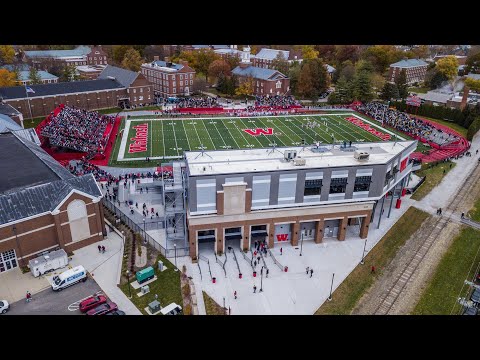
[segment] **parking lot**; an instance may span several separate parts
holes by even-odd
[[[18,301],[10,305],[10,309],[5,315],[82,315],[78,308],[80,301],[96,293],[102,293],[100,286],[91,277],[85,282],[80,282],[59,292],[54,292],[50,287],[33,296],[31,301],[28,303],[24,300]]]

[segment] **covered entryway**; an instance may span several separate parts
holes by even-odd
[[[232,228],[225,228],[224,230],[224,234],[225,244],[227,248],[231,247],[235,249],[241,248],[242,244],[241,245],[242,237],[242,228],[240,227],[236,227]]]
[[[255,242],[256,241],[260,242],[264,241],[268,241],[268,238],[267,225],[252,225],[250,231],[250,246],[252,249]]]
[[[324,237],[327,238],[337,237],[338,235],[339,228],[340,224],[340,219],[337,219],[333,220],[325,220],[324,223]]]
[[[130,99],[128,98],[123,98],[118,100],[118,107],[119,107],[123,109],[130,109]]]
[[[291,224],[289,223],[287,224],[279,224],[275,225],[274,239],[274,243],[281,243],[279,244],[290,242],[291,240]]]
[[[300,240],[302,239],[302,235],[304,241],[314,240],[315,238],[315,222],[302,222],[300,225],[301,233]]]
[[[215,250],[215,230],[213,229],[211,230],[201,230],[197,231],[198,250],[200,255],[203,252],[214,252]]]
[[[0,253],[0,273],[10,270],[17,267],[18,263],[15,251],[16,250],[13,249]]]

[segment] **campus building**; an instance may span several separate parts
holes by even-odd
[[[189,67],[187,61],[181,60],[179,64],[173,63],[167,56],[163,62],[159,60],[158,56],[154,56],[154,61],[150,63],[146,63],[141,66],[141,72],[149,82],[153,84],[156,95],[164,97],[189,96],[192,91],[194,79],[195,79],[195,70]]]
[[[102,194],[92,174],[75,177],[36,144],[19,135],[16,131],[0,132],[0,172],[5,175],[0,183],[0,273],[28,264],[29,260],[38,256],[43,252],[63,248],[67,253],[104,239],[105,233],[103,210],[101,202]],[[20,163],[22,168],[19,172]]]
[[[406,73],[406,78],[407,84],[411,85],[411,84],[424,82],[428,65],[428,63],[422,60],[416,59],[405,59],[390,65],[388,77],[388,81],[394,82],[400,74],[403,69]]]
[[[195,260],[201,250],[224,252],[226,244],[248,250],[256,240],[266,240],[269,247],[290,244],[296,247],[301,239],[320,243],[327,237],[345,240],[348,226],[362,238],[366,239],[376,206],[382,206],[389,191],[400,198],[412,168],[409,157],[416,148],[416,141],[397,142],[362,143],[344,147],[334,146],[234,150],[199,152],[186,152],[186,175],[188,186],[187,224],[190,257]]]
[[[289,88],[290,81],[288,77],[279,71],[271,69],[253,66],[251,60],[250,47],[244,47],[240,64],[232,70],[232,74],[237,76],[240,83],[249,80],[253,81],[253,87],[254,95],[286,95],[290,90],[290,86]]]
[[[300,52],[289,51],[285,50],[281,50],[265,48],[262,48],[259,52],[252,57],[253,66],[263,68],[267,68],[267,69],[271,68],[273,62],[279,55],[290,64],[294,62],[302,62]]]
[[[9,65],[5,65],[0,68],[2,68],[12,72],[16,70],[18,71],[19,79],[22,85],[30,85],[32,81],[29,79],[30,75],[30,67],[26,64],[22,64],[18,66]],[[57,83],[59,78],[52,74],[42,70],[38,70],[37,73],[39,79],[42,84],[53,83]]]
[[[88,65],[87,55],[91,53],[91,48],[87,46],[79,46],[74,49],[70,50],[44,50],[24,51],[24,60],[34,65],[41,63],[44,60],[52,60],[56,62],[61,63],[65,65],[72,65],[76,66],[83,65]]]

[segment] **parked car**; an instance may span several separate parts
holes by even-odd
[[[161,310],[162,315],[179,315],[183,314],[182,308],[181,306],[176,304],[177,303],[172,303],[163,308]]]
[[[107,298],[103,295],[99,295],[97,296],[92,296],[86,299],[81,302],[79,308],[82,313],[84,313],[98,306],[107,302]]]
[[[118,309],[107,313],[105,314],[107,315],[126,315],[124,311]]]
[[[7,300],[0,300],[0,313],[4,314],[9,310],[10,306]]]
[[[109,302],[100,305],[86,312],[88,313],[85,314],[90,315],[103,315],[109,313],[109,312],[117,310],[118,308],[117,304],[113,302]]]
[[[462,313],[462,315],[477,315],[478,313],[478,309],[473,307],[467,307],[466,309],[465,307]]]
[[[470,298],[471,302],[472,300],[478,307],[480,304],[480,288],[476,288],[472,294]]]

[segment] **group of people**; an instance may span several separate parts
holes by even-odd
[[[106,134],[106,129],[109,124],[114,124],[115,120],[115,116],[102,115],[95,111],[89,111],[68,106],[64,106],[56,116],[52,113],[49,117],[48,123],[41,129],[40,134],[45,137],[49,138],[50,145],[66,148],[91,154],[99,153],[103,153],[108,142],[108,138],[109,134]]]
[[[219,105],[216,97],[212,97],[208,96],[204,97],[190,97],[186,97],[171,99],[166,98],[163,102],[164,105],[172,104],[176,104],[177,108],[212,108],[219,107]]]
[[[295,110],[272,110],[260,109],[253,107],[250,106],[245,109],[238,109],[231,111],[227,112],[228,116],[233,117],[244,117],[265,116],[288,115],[295,112]]]
[[[378,102],[371,102],[358,106],[357,110],[381,122],[406,133],[413,136],[417,136],[432,142],[440,146],[449,144],[460,139],[456,136],[445,132],[416,117],[389,107],[388,105]]]
[[[294,106],[298,106],[301,104],[291,95],[272,95],[274,96],[266,95],[256,95],[255,98],[255,107],[267,107],[277,109],[288,109]]]

